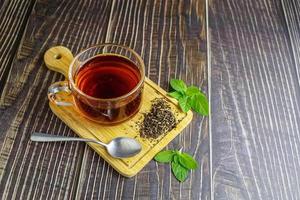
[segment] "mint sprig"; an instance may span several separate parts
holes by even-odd
[[[171,165],[172,171],[177,180],[181,182],[185,181],[187,178],[190,171],[190,170],[195,169],[199,166],[197,162],[192,156],[187,153],[175,150],[166,150],[158,153],[154,158],[157,162],[164,163],[170,163]]]
[[[168,95],[178,100],[180,108],[181,108],[183,112],[188,112],[191,108],[196,112],[205,116],[209,115],[209,107],[208,100],[204,93],[202,93],[198,87],[194,86],[190,86],[188,87],[182,80],[176,79],[172,79],[170,82],[171,87],[176,91],[169,92]]]

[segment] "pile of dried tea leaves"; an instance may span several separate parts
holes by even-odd
[[[144,114],[144,119],[139,126],[140,136],[144,138],[151,138],[155,139],[171,130],[176,127],[177,123],[176,119],[172,111],[170,106],[167,102],[167,101],[162,98],[157,98],[152,101],[151,109],[150,112]]]

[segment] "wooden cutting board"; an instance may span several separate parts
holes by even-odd
[[[98,145],[93,143],[86,143],[92,148],[119,173],[127,177],[131,177],[135,175],[160,151],[170,142],[189,124],[192,119],[192,112],[183,113],[177,105],[177,101],[168,97],[167,92],[146,77],[144,87],[144,94],[142,105],[140,111],[134,117],[127,121],[117,125],[110,126],[98,124],[87,119],[82,116],[71,106],[66,107],[62,106],[58,106],[50,102],[49,105],[54,114],[58,117],[74,131],[79,137],[97,139],[106,143],[112,140],[113,138],[123,136],[135,138],[142,144],[142,151],[134,157],[123,159],[117,159],[110,156],[105,149]],[[144,113],[149,111],[151,106],[151,101],[156,98],[164,98],[170,105],[179,123],[176,127],[164,135],[156,139],[149,139],[141,138],[136,123],[141,122]],[[73,55],[68,48],[61,46],[57,46],[50,49],[45,53],[44,58],[46,64],[49,69],[59,72],[65,75],[66,79],[69,77],[67,77],[69,65],[73,59]]]

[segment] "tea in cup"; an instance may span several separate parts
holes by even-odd
[[[145,76],[143,59],[133,50],[124,46],[112,44],[103,44],[88,48],[77,55],[71,63],[68,72],[68,81],[58,82],[50,86],[48,92],[48,96],[51,101],[60,106],[67,106],[74,105],[79,113],[91,120],[103,124],[114,124],[122,122],[130,118],[136,114],[141,107],[143,92],[143,88]],[[57,92],[64,91],[72,95],[72,102],[61,101],[58,97]]]

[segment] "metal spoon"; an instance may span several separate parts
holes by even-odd
[[[41,142],[47,142],[68,141],[78,141],[91,142],[96,143],[105,147],[106,147],[108,153],[113,157],[118,158],[122,158],[131,157],[137,154],[141,151],[142,148],[140,144],[135,139],[126,137],[119,137],[115,138],[108,143],[109,144],[106,144],[97,140],[84,138],[71,137],[54,135],[34,132],[31,136],[30,138],[32,141]]]

